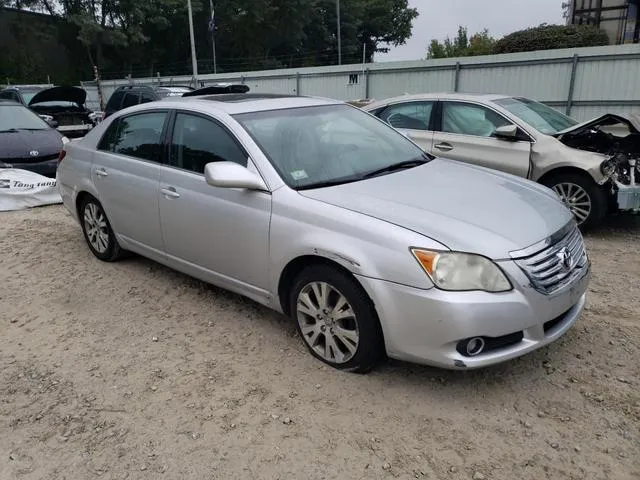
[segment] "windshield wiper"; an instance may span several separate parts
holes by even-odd
[[[303,185],[296,188],[297,191],[334,186],[355,182],[363,179],[365,177],[359,176],[351,176],[349,177],[345,177],[338,179],[323,181],[306,185]]]
[[[19,131],[19,130],[15,128],[10,128],[12,129],[8,129],[0,130],[0,133],[14,133]]]
[[[383,174],[390,173],[401,170],[408,169],[420,166],[426,164],[431,160],[426,156],[424,157],[419,157],[409,160],[390,165],[386,167],[375,170],[364,175],[362,178],[370,178],[378,176]]]

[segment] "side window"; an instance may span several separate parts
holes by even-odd
[[[140,95],[140,104],[152,102],[156,100],[155,96],[150,92],[142,92]]]
[[[229,132],[215,122],[199,116],[178,113],[176,117],[171,148],[171,165],[198,173],[204,173],[205,165],[211,162],[230,161],[247,167],[248,157]]]
[[[124,92],[122,91],[115,91],[111,96],[106,107],[106,110],[115,111],[119,110],[124,96]]]
[[[139,93],[127,92],[125,95],[122,106],[122,109],[132,106],[138,105],[139,103]]]
[[[428,130],[433,106],[433,102],[411,102],[390,106],[383,110],[379,115],[380,118],[395,128],[419,130]]]
[[[104,141],[106,149],[114,153],[156,162],[160,162],[162,158],[162,147],[161,142],[163,129],[167,116],[167,112],[152,112],[128,116],[120,119],[109,127],[101,142],[99,149]],[[111,129],[115,129],[115,135],[110,137],[113,133]]]
[[[114,120],[111,124],[106,131],[100,141],[97,147],[98,150],[107,151],[113,151],[113,148],[117,133],[118,126],[119,124],[119,120]]]
[[[0,92],[0,99],[14,100],[13,99],[13,92]]]
[[[482,106],[468,103],[447,102],[443,102],[442,119],[442,132],[485,137],[491,137],[496,128],[512,124],[512,122],[490,109]]]

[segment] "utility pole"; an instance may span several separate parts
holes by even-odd
[[[340,4],[340,0],[336,0],[337,22],[337,30],[338,52],[338,64],[341,65],[342,63],[341,39],[341,19]]]
[[[195,43],[194,35],[193,16],[191,0],[187,0],[189,20],[189,28],[191,49],[192,65],[192,71],[194,82],[194,87],[198,89],[198,70]]]
[[[209,27],[211,34],[212,46],[213,58],[214,74],[218,73],[217,72],[216,50],[215,37],[215,20],[214,11],[213,0],[210,0],[210,6],[211,16],[210,20]]]

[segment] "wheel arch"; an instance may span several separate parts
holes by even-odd
[[[586,170],[577,167],[571,166],[561,166],[544,173],[542,176],[537,179],[537,183],[543,184],[547,181],[555,176],[569,174],[578,175],[582,177],[590,180],[593,184],[597,185],[591,174]]]
[[[364,292],[364,289],[353,273],[343,265],[335,261],[328,258],[316,255],[307,254],[299,256],[289,261],[282,271],[279,278],[277,290],[279,303],[282,310],[285,315],[290,315],[289,296],[294,281],[298,274],[306,268],[311,266],[322,265],[333,268],[345,274],[355,280]]]

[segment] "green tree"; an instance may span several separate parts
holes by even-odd
[[[427,54],[427,58],[445,58],[484,55],[490,54],[495,43],[495,39],[489,35],[489,31],[486,29],[469,37],[467,27],[459,26],[457,34],[453,40],[447,37],[442,43],[435,39],[430,42]]]

